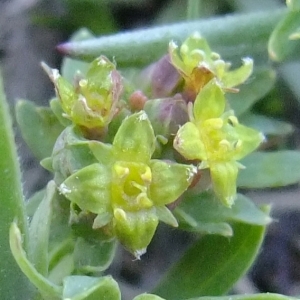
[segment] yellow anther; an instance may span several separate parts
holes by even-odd
[[[125,221],[127,220],[127,216],[125,211],[123,209],[117,208],[115,209],[114,210],[114,217],[119,221]]]
[[[129,173],[129,168],[121,166],[117,164],[115,164],[114,167],[115,175],[116,173],[117,177],[122,178],[126,177]]]

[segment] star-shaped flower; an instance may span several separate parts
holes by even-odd
[[[45,64],[42,65],[55,85],[56,92],[59,99],[66,118],[70,119],[73,123],[90,129],[95,128],[103,128],[107,126],[117,111],[117,106],[122,90],[121,76],[116,70],[116,66],[103,55],[91,62],[85,78],[79,78],[74,86],[59,74],[59,71],[55,69],[51,69]]]
[[[223,89],[236,91],[233,88],[242,83],[252,74],[253,63],[252,59],[248,58],[243,59],[243,65],[237,69],[231,71],[230,68],[231,64],[221,59],[220,55],[211,50],[206,40],[197,33],[195,33],[186,39],[179,49],[178,45],[172,41],[169,46],[169,51],[171,62],[181,75],[185,81],[184,90],[192,101],[199,92],[212,78],[216,78]]]
[[[99,162],[83,168],[66,179],[59,187],[60,192],[83,211],[96,214],[93,225],[94,229],[105,228],[112,232],[121,242],[128,249],[138,258],[144,253],[154,234],[159,220],[177,227],[177,222],[175,218],[165,205],[173,202],[188,188],[196,171],[196,167],[159,160],[151,159],[155,146],[155,136],[150,122],[145,112],[143,111],[132,115],[123,121],[115,137],[112,145],[96,141],[88,141],[91,150]]]
[[[213,79],[205,86],[197,96],[194,104],[190,103],[189,106],[190,121],[183,125],[178,131],[174,141],[174,148],[188,160],[201,160],[199,168],[209,168],[213,185],[215,192],[223,203],[229,207],[233,204],[236,194],[236,181],[239,168],[243,166],[236,162],[257,148],[264,138],[262,134],[253,129],[240,124],[232,111],[225,111],[226,102],[223,91],[216,79]]]

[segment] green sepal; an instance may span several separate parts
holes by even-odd
[[[238,171],[238,164],[234,161],[230,161],[228,162],[222,162],[212,163],[210,166],[210,172],[213,184],[214,191],[224,205],[229,207],[233,204],[236,197],[236,183]]]
[[[173,145],[176,150],[187,159],[190,160],[198,159],[203,160],[207,160],[207,156],[205,146],[201,139],[199,131],[196,125],[192,122],[188,122],[181,127],[180,127],[174,139]]]
[[[24,139],[29,147],[37,158],[40,160],[51,155],[52,150],[56,140],[64,128],[50,109],[46,107],[36,107],[32,102],[25,100],[19,100],[16,106],[16,117]]]
[[[188,188],[192,181],[194,176],[197,172],[197,168],[191,165],[187,165],[174,163],[165,162],[160,160],[151,160],[149,164],[152,172],[152,181],[150,187],[150,197],[154,203],[159,206],[168,204],[175,201],[184,191]]]
[[[49,104],[51,109],[61,124],[65,127],[70,126],[72,123],[73,122],[69,119],[67,117],[62,108],[62,106],[60,101],[58,98],[54,98],[50,100]]]
[[[90,141],[88,144],[93,154],[100,164],[106,165],[107,167],[113,164],[114,160],[113,152],[112,149],[112,145],[104,143],[97,141]]]
[[[249,78],[252,73],[253,69],[253,60],[249,58],[244,58],[242,61],[242,66],[235,70],[226,72],[222,78],[221,83],[225,86],[223,87],[229,88],[237,86],[243,83]]]
[[[114,239],[107,241],[92,239],[87,240],[83,238],[79,237],[76,242],[73,255],[74,261],[75,270],[81,273],[88,274],[98,272],[102,272],[106,270],[110,265],[112,261],[115,254],[116,248],[116,240]]]
[[[79,206],[80,210],[96,213],[96,214],[105,212],[109,211],[110,207],[110,201],[111,195],[110,191],[111,177],[110,171],[103,165],[96,163],[86,167],[82,169],[70,176],[59,186],[59,190],[61,194],[62,194],[73,203]]]
[[[156,212],[154,208],[150,209],[146,209],[135,212],[126,212],[122,209],[116,208],[114,211],[113,227],[116,235],[122,244],[138,259],[146,252],[146,249],[152,239],[158,224],[158,218]]]
[[[121,294],[117,283],[111,276],[99,277],[82,276],[76,275],[78,276],[69,276],[64,279],[63,288],[63,299],[76,300],[93,300],[97,299],[116,300],[121,300]]]
[[[166,224],[167,224],[173,227],[178,227],[178,223],[176,219],[170,210],[165,206],[156,206],[156,213],[158,217],[158,219]]]
[[[203,88],[197,96],[194,105],[194,110],[193,108],[194,116],[196,121],[204,121],[208,119],[220,117],[224,111],[226,105],[224,94],[220,86],[214,78]]]
[[[147,115],[144,111],[140,112],[132,115],[125,119],[122,123],[118,131],[115,136],[113,143],[113,149],[115,157],[119,160],[137,162],[148,163],[155,149],[155,137],[153,129]]]

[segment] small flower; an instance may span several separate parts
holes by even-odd
[[[159,220],[177,227],[177,222],[171,212],[167,209],[166,205],[173,202],[188,188],[196,171],[196,167],[153,159],[151,157],[155,148],[155,136],[150,122],[145,112],[142,111],[132,115],[123,121],[111,145],[96,141],[88,141],[89,145],[98,162],[83,168],[66,179],[59,187],[60,192],[83,211],[90,212],[97,215],[94,221],[93,228],[109,228],[118,238],[124,246],[129,249],[138,259],[144,253],[154,234]]]
[[[117,105],[122,89],[121,76],[116,70],[115,65],[109,61],[106,57],[101,56],[92,62],[87,72],[86,78],[78,78],[78,82],[74,86],[62,77],[57,69],[51,69],[44,63],[43,67],[46,71],[53,82],[59,99],[66,118],[70,119],[73,123],[90,129],[95,128],[103,128],[107,126],[117,112]]]
[[[172,41],[169,46],[169,51],[171,62],[182,76],[185,82],[184,90],[188,96],[189,100],[194,100],[195,97],[199,92],[211,79],[216,78],[223,89],[235,91],[234,87],[244,82],[250,75],[252,73],[253,63],[252,59],[248,58],[243,59],[243,65],[239,68],[233,71],[229,71],[231,64],[222,60],[219,54],[212,52],[206,40],[197,33],[195,33],[187,39],[181,46],[179,51],[176,43]]]
[[[215,192],[223,203],[228,206],[232,205],[236,196],[236,181],[239,167],[243,167],[237,161],[256,149],[263,139],[263,135],[255,130],[240,124],[232,111],[225,111],[225,107],[226,103],[223,91],[215,78],[206,85],[198,95],[194,104],[190,103],[190,121],[180,128],[174,140],[174,148],[188,160],[200,160],[199,169],[209,168],[213,185]]]

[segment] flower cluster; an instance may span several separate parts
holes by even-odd
[[[243,66],[233,71],[229,70],[230,64],[222,60],[219,55],[211,51],[206,41],[199,34],[194,34],[185,41],[180,48],[174,42],[170,42],[168,74],[177,74],[172,82],[181,77],[183,84],[178,86],[171,96],[152,99],[151,92],[143,94],[139,105],[132,105],[134,96],[124,96],[122,104],[126,106],[127,116],[122,118],[120,100],[123,85],[120,74],[116,70],[115,65],[102,55],[92,63],[85,76],[77,78],[75,86],[65,80],[57,71],[43,65],[54,83],[64,117],[68,118],[71,122],[58,139],[54,148],[49,167],[54,173],[58,189],[71,203],[71,222],[80,222],[80,218],[88,216],[93,221],[89,224],[95,231],[99,230],[110,237],[115,237],[138,258],[144,253],[151,240],[160,220],[174,227],[178,225],[169,205],[175,203],[191,185],[195,185],[203,169],[209,169],[213,189],[223,204],[230,207],[233,203],[236,195],[236,182],[238,170],[243,166],[237,161],[256,149],[264,138],[260,133],[239,123],[233,112],[227,108],[225,93],[245,81],[252,72],[252,59],[244,59]],[[172,91],[169,86],[163,90]],[[156,67],[162,66],[161,61]],[[102,134],[92,134],[96,131]]]

